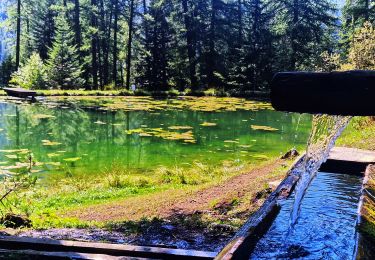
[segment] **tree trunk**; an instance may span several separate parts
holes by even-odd
[[[108,85],[109,81],[109,46],[111,31],[112,9],[112,7],[110,12],[108,25],[106,25],[106,19],[104,7],[104,1],[100,0],[100,4],[101,28],[101,32],[105,34],[103,35],[101,39],[101,48],[103,55],[102,54],[103,63],[101,67],[102,73],[102,78],[103,85]]]
[[[298,28],[297,27],[299,19],[299,0],[293,0],[293,25],[291,39],[291,46],[292,50],[291,59],[291,67],[290,67],[292,71],[296,70],[297,58],[298,45],[297,42],[297,32]]]
[[[74,22],[75,40],[75,44],[76,44],[79,51],[80,53],[81,45],[82,45],[81,40],[81,34],[80,17],[80,5],[79,0],[74,0]],[[81,58],[81,52],[80,54],[80,60]]]
[[[195,49],[194,34],[192,26],[192,20],[190,15],[189,14],[188,4],[187,0],[182,0],[182,4],[184,16],[184,20],[186,32],[187,49],[188,53],[189,65],[189,73],[191,85],[191,87],[193,91],[197,90],[198,86],[196,75],[196,58]]]
[[[16,43],[16,71],[19,67],[20,63],[20,43],[21,25],[21,0],[18,0],[17,3],[17,20]]]
[[[98,73],[97,60],[97,32],[96,32],[92,35],[91,44],[92,62],[91,67],[92,65],[92,70],[93,84],[92,88],[94,89],[98,89],[98,78],[97,71]],[[97,24],[96,13],[93,11],[91,14],[91,19],[90,24],[91,22],[91,27],[96,28],[97,28]],[[91,0],[91,4],[93,9],[97,6],[97,4],[96,0]]]
[[[243,38],[243,25],[242,8],[242,0],[238,0],[238,32],[238,44],[239,48],[242,48]]]
[[[214,73],[215,69],[215,41],[216,32],[215,34],[216,27],[216,13],[217,5],[216,0],[211,0],[211,19],[210,23],[209,44],[209,51],[207,63],[207,79],[208,87],[210,88],[215,87]]]
[[[144,22],[145,38],[145,48],[146,52],[147,52],[150,50],[150,37],[149,24],[147,20],[145,18],[148,13],[148,10],[146,0],[143,0],[143,13],[144,17],[143,22]],[[145,61],[146,65],[146,69],[145,76],[146,74],[146,79],[150,79],[151,73],[151,69],[150,55],[147,53],[146,56]]]
[[[116,88],[117,84],[117,64],[118,60],[117,49],[117,42],[118,24],[118,0],[115,0],[114,5],[114,37],[113,56],[113,80],[115,88]]]
[[[132,53],[132,46],[133,28],[134,8],[134,0],[130,0],[130,15],[128,25],[129,30],[128,43],[128,48],[126,64],[126,87],[129,91],[130,89],[130,80]]]

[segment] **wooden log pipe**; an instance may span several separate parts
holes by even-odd
[[[347,71],[343,72],[318,73],[316,72],[287,72],[277,73],[274,77],[271,84],[271,99],[273,107],[277,110],[281,111],[305,113],[318,114],[343,115],[360,116],[375,116],[375,71]]]

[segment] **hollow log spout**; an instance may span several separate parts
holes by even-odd
[[[305,113],[318,114],[344,115],[361,116],[375,116],[375,104],[374,100],[375,94],[375,71],[347,71],[343,72],[317,73],[315,72],[282,72],[275,75],[271,84],[271,98],[273,107],[277,110],[282,111]]]

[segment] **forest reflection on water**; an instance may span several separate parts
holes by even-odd
[[[272,110],[267,104],[237,99],[206,99],[170,100],[136,99],[133,104],[128,104],[126,99],[103,99],[98,103],[95,98],[73,98],[67,99],[53,98],[37,104],[4,101],[0,103],[0,151],[0,162],[3,171],[12,171],[21,167],[25,157],[31,153],[33,160],[37,162],[35,171],[46,173],[58,172],[67,167],[72,171],[87,174],[93,173],[114,163],[141,171],[146,171],[155,167],[188,166],[196,161],[212,165],[221,164],[226,161],[245,163],[257,162],[282,153],[293,147],[301,148],[305,146],[311,126],[311,116],[277,112]]]

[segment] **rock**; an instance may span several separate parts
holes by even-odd
[[[213,232],[214,233],[219,234],[224,232],[228,232],[230,233],[235,231],[235,228],[233,226],[225,224],[221,224],[213,223],[208,226],[209,230]]]
[[[281,155],[280,159],[285,160],[289,159],[293,159],[300,155],[298,151],[294,148],[292,149],[282,156]]]
[[[12,228],[31,227],[32,226],[31,221],[31,220],[24,216],[8,213],[0,219],[0,223],[4,225],[4,226],[8,228]]]
[[[266,188],[268,189],[265,189],[256,193],[254,198],[253,201],[254,202],[256,202],[261,199],[265,198],[270,194],[272,193],[272,189],[270,188]]]

